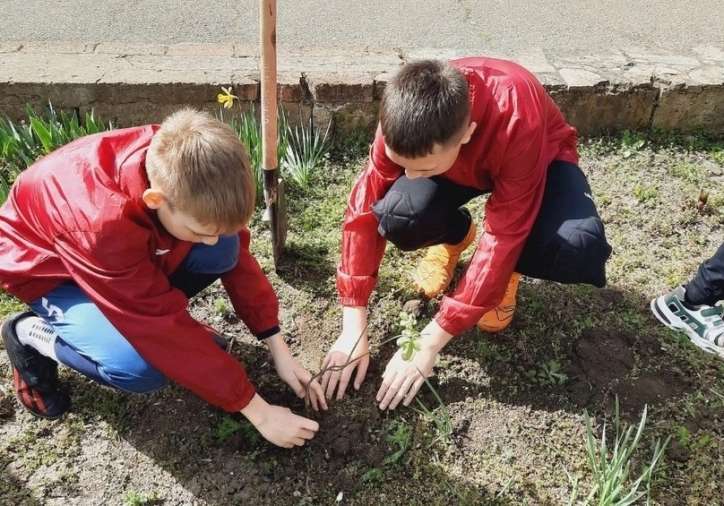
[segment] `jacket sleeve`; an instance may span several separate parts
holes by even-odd
[[[237,315],[257,338],[262,339],[269,337],[280,331],[278,318],[279,308],[278,299],[274,290],[258,263],[249,250],[250,240],[250,233],[248,229],[244,229],[239,233],[240,241],[239,258],[236,267],[222,276],[222,282],[228,294]]]
[[[436,320],[441,327],[453,335],[457,335],[469,329],[489,310],[495,307],[501,300],[538,213],[544,193],[547,167],[541,157],[544,127],[520,124],[525,120],[513,121],[509,128],[517,130],[511,138],[498,174],[493,179],[493,192],[486,204],[484,231],[470,264],[452,296],[443,298]]]
[[[256,393],[242,365],[215,344],[212,329],[194,320],[187,311],[187,299],[181,291],[171,286],[166,275],[152,262],[149,250],[150,231],[123,219],[104,224],[99,231],[65,232],[56,237],[56,249],[71,277],[145,360],[171,380],[188,389],[210,403],[231,412],[241,410]]]
[[[394,163],[386,156],[384,140],[379,126],[371,149],[367,167],[357,180],[351,192],[343,224],[341,260],[337,270],[336,283],[341,304],[345,306],[366,306],[376,283],[378,271],[384,252],[386,241],[378,232],[378,222],[371,209],[373,204],[382,198],[395,181],[402,173],[402,168]]]

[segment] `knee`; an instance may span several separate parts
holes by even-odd
[[[217,243],[212,246],[202,244],[198,244],[193,247],[187,259],[185,266],[188,271],[201,274],[222,274],[231,270],[236,266],[239,257],[240,243],[239,235],[220,236]]]
[[[419,200],[414,203],[409,194],[393,190],[389,191],[385,197],[373,206],[373,211],[378,221],[378,231],[382,237],[396,245],[400,249],[404,251],[416,250],[425,245],[427,236],[425,230],[437,229],[432,223],[437,217],[433,211],[433,206]]]
[[[123,391],[134,393],[149,393],[163,388],[167,383],[167,378],[142,359],[133,362],[124,364],[122,367],[116,366],[103,366],[99,367],[99,371],[110,385]]]
[[[606,239],[603,223],[598,217],[588,217],[580,220],[572,220],[562,231],[563,244],[560,251],[563,263],[568,264],[568,268],[575,271],[576,282],[588,283],[601,288],[606,285],[605,266],[612,250]]]

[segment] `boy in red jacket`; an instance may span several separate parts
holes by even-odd
[[[161,124],[120,130],[84,137],[44,157],[19,176],[6,203],[0,209],[0,280],[2,288],[30,305],[32,311],[11,317],[2,325],[2,334],[12,366],[17,397],[28,410],[41,417],[57,418],[69,409],[69,397],[58,387],[57,364],[62,363],[107,386],[130,392],[149,392],[164,386],[169,378],[227,412],[240,411],[272,443],[286,447],[303,444],[319,429],[315,421],[295,415],[287,408],[267,404],[254,389],[241,364],[224,351],[223,340],[212,329],[193,319],[187,311],[188,299],[220,277],[238,316],[269,346],[279,376],[302,397],[312,376],[293,358],[279,331],[277,296],[249,250],[250,235],[247,226],[255,206],[255,188],[247,156],[233,130],[207,114],[182,109]],[[315,409],[326,406],[320,384],[312,382],[310,400]]]
[[[405,65],[386,87],[380,109],[380,124],[370,154],[369,163],[352,190],[343,228],[342,255],[337,275],[337,285],[343,309],[343,331],[327,356],[325,365],[344,365],[360,335],[354,354],[365,356],[342,371],[325,373],[322,383],[328,397],[342,398],[355,368],[354,386],[358,389],[366,373],[368,344],[366,333],[368,299],[374,287],[387,239],[403,250],[428,249],[413,278],[418,290],[431,298],[445,291],[461,254],[476,238],[476,225],[463,205],[474,197],[490,192],[478,247],[454,293],[443,298],[437,315],[422,332],[421,348],[408,363],[399,350],[387,365],[377,397],[381,410],[409,403],[432,370],[438,353],[450,339],[476,325],[487,333],[503,330],[513,318],[519,274],[566,283],[605,284],[605,262],[611,252],[586,179],[577,165],[576,130],[567,124],[551,98],[533,75],[513,62],[481,57],[444,62],[426,60]]]

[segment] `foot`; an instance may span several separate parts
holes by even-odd
[[[70,408],[70,400],[68,395],[59,389],[57,370],[57,363],[51,359],[44,356],[31,347],[21,344],[15,332],[15,326],[20,319],[35,315],[30,312],[15,314],[3,322],[0,332],[12,367],[14,384],[16,395],[21,404],[32,413],[39,417],[51,419],[59,418]]]
[[[477,325],[482,331],[493,333],[499,332],[507,328],[512,321],[516,307],[516,298],[520,277],[520,273],[513,273],[510,279],[503,298],[498,306],[484,314]]]
[[[684,305],[685,290],[682,285],[670,292],[651,301],[651,309],[655,317],[669,328],[684,332],[695,345],[707,352],[712,353],[724,359],[724,321],[722,317],[724,310],[719,306],[710,306],[706,305],[696,306]]]
[[[471,221],[470,227],[464,239],[459,244],[442,244],[429,247],[425,256],[418,266],[413,276],[413,280],[416,290],[429,298],[433,298],[446,290],[452,279],[455,268],[461,255],[475,239],[476,231],[476,225]]]

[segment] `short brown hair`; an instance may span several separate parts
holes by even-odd
[[[444,145],[453,140],[456,134],[462,131],[469,116],[469,105],[468,84],[464,75],[449,63],[435,60],[422,60],[404,65],[386,86],[381,103],[380,120],[385,142],[396,154],[411,158],[417,158],[431,153],[435,144]]]
[[[231,230],[248,224],[254,211],[256,187],[251,172],[249,158],[238,137],[231,127],[205,113],[190,109],[182,109],[166,118],[152,139],[146,158],[147,177],[159,185],[166,195],[170,204],[180,209],[201,223],[217,225],[223,230]]]

